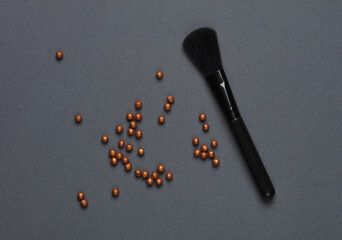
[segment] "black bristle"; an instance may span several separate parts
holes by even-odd
[[[208,28],[199,28],[188,35],[183,42],[183,46],[184,50],[193,63],[204,76],[205,77],[219,70],[223,70],[222,65],[220,53],[217,36],[215,30]]]

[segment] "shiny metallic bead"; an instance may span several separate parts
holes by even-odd
[[[203,144],[201,147],[201,151],[203,152],[207,152],[209,148],[207,145]]]
[[[193,155],[196,157],[199,157],[201,153],[202,152],[198,149],[196,149],[193,151]]]
[[[154,180],[158,178],[158,176],[159,176],[157,172],[153,172],[151,175],[152,179],[154,179]]]
[[[142,172],[141,175],[142,178],[145,179],[149,177],[149,172],[145,170],[145,171]]]
[[[131,122],[130,120],[129,126],[130,128],[135,129],[137,126],[137,122],[133,120]]]
[[[206,120],[206,115],[203,113],[202,112],[199,116],[199,120],[203,122]]]
[[[134,135],[134,129],[130,128],[127,130],[127,134],[130,136]]]
[[[135,133],[136,138],[140,139],[141,137],[142,139],[143,134],[144,133],[140,130],[137,130]]]
[[[166,173],[165,178],[169,181],[173,179],[173,174],[171,172],[167,172],[169,173]]]
[[[102,135],[101,140],[103,143],[107,143],[109,139],[108,136],[103,136]]]
[[[82,116],[80,115],[76,115],[75,118],[76,123],[81,123],[82,121]]]
[[[116,151],[114,149],[110,149],[109,152],[109,157],[115,157],[116,155]]]
[[[165,171],[165,166],[163,165],[158,165],[157,167],[157,171],[160,173],[164,173]]]
[[[112,165],[116,165],[118,163],[118,159],[114,157],[112,157],[111,159],[110,157],[110,162]]]
[[[122,160],[123,156],[124,155],[120,152],[119,151],[116,155],[116,157],[118,160]]]
[[[141,175],[141,170],[140,169],[136,169],[135,171],[135,175],[136,177],[140,177]]]
[[[136,113],[135,116],[135,121],[141,121],[142,119],[142,114],[138,113]]]
[[[119,196],[119,194],[120,192],[118,188],[113,188],[112,191],[112,195],[115,197]]]
[[[169,103],[165,103],[164,106],[164,110],[166,111],[170,111],[171,109],[171,104]]]
[[[152,186],[154,181],[151,177],[150,177],[146,179],[146,182],[148,186]]]
[[[165,121],[165,117],[163,116],[159,116],[158,119],[158,123],[163,124]]]
[[[118,142],[118,146],[119,148],[123,148],[125,145],[125,141],[123,140],[119,140]]]
[[[122,161],[122,162],[124,165],[128,163],[129,163],[129,158],[125,156],[124,156],[121,161]]]
[[[132,121],[134,117],[135,116],[131,113],[128,113],[126,114],[126,118],[128,121]]]
[[[212,164],[214,167],[218,167],[220,163],[220,160],[217,158],[216,158],[212,160]]]
[[[62,59],[64,54],[63,53],[62,51],[57,51],[56,53],[56,57],[59,61],[60,60]]]
[[[138,101],[135,102],[135,108],[137,109],[141,109],[142,107],[142,102],[138,100]]]
[[[88,205],[88,201],[84,199],[80,201],[82,202],[80,203],[83,208],[86,208]]]
[[[143,148],[139,148],[138,151],[137,151],[139,156],[140,156],[144,155],[144,149]]]
[[[170,95],[170,96],[167,97],[167,101],[168,103],[173,104],[175,100],[175,98],[174,97]]]
[[[155,73],[157,74],[155,75],[158,80],[162,79],[163,77],[163,72],[159,71]]]
[[[82,200],[84,199],[85,195],[83,192],[79,192],[77,195],[77,199],[81,201]]]
[[[123,127],[121,125],[117,125],[119,126],[116,126],[116,132],[119,134],[123,132]]]
[[[202,129],[205,131],[208,131],[209,129],[209,124],[206,123],[202,125]]]
[[[215,156],[215,152],[213,151],[209,151],[208,153],[208,157],[211,159],[213,159]]]
[[[207,159],[208,154],[206,153],[208,152],[201,152],[201,157],[203,160]]]
[[[197,146],[198,145],[199,145],[200,142],[198,137],[195,137],[195,139],[194,137],[192,141],[193,145]]]
[[[132,164],[130,163],[128,163],[124,165],[124,167],[126,171],[130,171],[132,168]]]
[[[216,148],[218,144],[216,140],[212,140],[211,142],[211,146],[214,148]]]
[[[160,178],[157,178],[155,181],[156,186],[160,187],[161,185],[162,187],[163,182],[164,181]]]
[[[126,146],[126,150],[127,152],[131,152],[133,149],[133,145],[131,144],[127,144]]]

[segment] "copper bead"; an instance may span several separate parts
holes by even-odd
[[[149,172],[145,170],[145,171],[142,172],[141,175],[142,178],[145,179],[149,177]]]
[[[215,156],[215,152],[213,151],[209,151],[208,153],[208,157],[211,159],[213,159]]]
[[[158,178],[155,180],[155,184],[159,187],[162,186],[163,182],[164,181],[160,178]]]
[[[173,104],[175,100],[175,98],[174,97],[170,95],[170,96],[167,97],[167,101],[168,103]]]
[[[129,158],[125,156],[124,156],[121,161],[122,161],[122,162],[124,165],[128,163],[129,163]]]
[[[63,52],[61,51],[57,51],[56,53],[56,57],[59,61],[60,60],[63,58]]]
[[[205,131],[208,131],[209,129],[209,124],[206,123],[202,125],[202,129]]]
[[[135,121],[141,121],[142,119],[142,114],[138,113],[136,114],[135,115]]]
[[[154,181],[151,177],[150,177],[146,179],[146,182],[148,186],[152,186]]]
[[[108,136],[103,136],[102,135],[101,140],[103,143],[107,143],[109,139]]]
[[[195,137],[195,139],[194,137],[192,141],[193,145],[197,146],[198,144],[199,146],[200,140],[199,142],[199,138]]]
[[[115,198],[116,197],[118,196],[120,192],[118,188],[114,188],[113,190],[112,188],[112,194]]]
[[[166,111],[170,111],[171,109],[171,104],[169,103],[165,103],[164,106],[164,110]]]
[[[214,167],[218,167],[220,163],[220,160],[217,158],[216,158],[212,160],[212,164]]]
[[[126,150],[127,152],[131,152],[133,149],[133,145],[131,144],[127,144],[126,146]]]
[[[124,167],[126,171],[130,171],[132,168],[132,164],[130,163],[128,163],[124,165]]]
[[[76,123],[81,123],[82,121],[82,116],[80,115],[76,115],[75,118]]]
[[[116,126],[116,132],[119,134],[123,132],[123,127],[121,125],[117,125],[119,126]]]
[[[144,155],[144,149],[143,148],[139,148],[138,151],[138,155],[140,156]]]
[[[159,80],[163,78],[163,72],[159,71],[158,71],[155,76],[157,76],[155,77]]]
[[[151,175],[152,179],[154,179],[154,180],[158,178],[158,176],[159,176],[157,172],[153,172]]]
[[[110,149],[109,152],[109,157],[115,157],[116,155],[116,151],[114,149]]]
[[[136,177],[140,177],[141,175],[141,170],[140,169],[136,169],[135,171],[135,175]]]
[[[130,128],[127,130],[127,134],[130,136],[134,135],[134,129]]]
[[[129,126],[130,128],[135,129],[137,126],[137,122],[133,120],[131,122],[130,120]]]
[[[160,173],[164,173],[165,171],[165,166],[163,165],[158,165],[157,167],[157,171]]]
[[[80,203],[83,208],[86,208],[88,205],[88,201],[84,199],[80,201],[82,202]]]
[[[206,153],[208,152],[201,152],[201,154],[200,154],[202,159],[204,160],[207,159],[208,154]]]
[[[135,102],[135,108],[137,109],[141,109],[142,107],[142,102],[138,100],[138,101]]]
[[[166,173],[165,178],[169,181],[173,179],[173,174],[171,172],[167,172],[169,173]]]
[[[110,162],[112,165],[116,165],[118,163],[118,159],[114,157],[112,157],[111,159],[110,157]]]
[[[206,115],[203,113],[202,112],[199,116],[199,120],[203,122],[206,120]]]
[[[83,192],[79,192],[77,195],[77,199],[79,200],[83,200],[85,195]]]
[[[132,121],[134,117],[135,116],[131,113],[127,113],[126,116],[126,117],[128,121]]]
[[[142,138],[143,134],[141,130],[139,130],[135,132],[136,139],[137,138],[139,139]]]
[[[216,148],[218,144],[216,140],[212,140],[211,142],[211,146],[214,148]]]
[[[198,149],[196,149],[193,151],[193,155],[196,157],[199,157],[201,153],[202,152]]]
[[[209,148],[207,145],[203,144],[201,147],[201,151],[203,152],[207,152]]]
[[[165,117],[163,116],[159,116],[158,118],[158,122],[161,124],[163,124],[165,121]]]
[[[122,160],[123,156],[124,155],[120,152],[116,154],[116,158],[119,160]]]
[[[119,140],[118,142],[118,146],[119,148],[123,148],[125,145],[125,141],[123,140]]]

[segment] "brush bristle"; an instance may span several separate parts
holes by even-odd
[[[217,36],[215,30],[208,28],[201,28],[194,31],[188,35],[185,39],[183,43],[183,47],[185,52],[195,65],[198,69],[205,77],[219,70],[223,70],[222,65],[220,53]]]

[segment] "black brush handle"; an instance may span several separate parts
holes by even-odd
[[[275,194],[275,189],[265,168],[249,133],[240,114],[226,76],[223,70],[219,70],[214,73],[206,77],[207,81],[214,92],[225,113],[229,120],[230,125],[240,149],[243,155],[249,169],[253,177],[254,181],[257,186],[259,191],[263,198],[267,199],[271,199]]]

